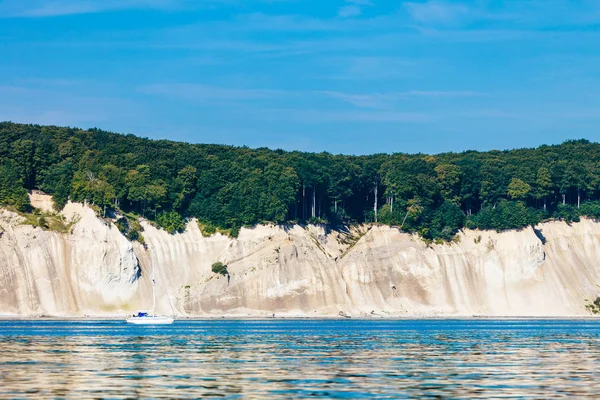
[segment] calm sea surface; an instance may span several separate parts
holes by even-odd
[[[394,398],[422,396],[427,397],[600,397],[600,321],[516,320],[419,320],[387,321],[335,320],[274,320],[246,321],[217,320],[213,321],[176,321],[172,326],[154,327],[132,326],[120,321],[0,321],[0,398],[25,397],[119,398],[152,397],[301,398],[314,397],[350,398],[355,397]]]

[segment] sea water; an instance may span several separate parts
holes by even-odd
[[[0,321],[0,398],[24,397],[119,398],[153,397],[298,398],[319,397],[342,398],[469,397],[529,397],[534,398],[600,396],[600,321],[586,320],[306,320],[180,320],[169,326],[137,326],[118,321]]]

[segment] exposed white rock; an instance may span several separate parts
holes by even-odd
[[[140,268],[132,246],[116,227],[97,218],[94,211],[79,204],[68,203],[63,214],[67,219],[75,218],[78,222],[74,225],[70,234],[61,234],[15,223],[21,219],[13,212],[4,211],[0,216],[0,224],[4,231],[0,239],[0,313],[14,313],[22,315],[80,315],[88,313],[99,314],[118,312],[127,307],[137,290]]]
[[[0,210],[0,315],[119,315],[151,307],[151,267],[153,258],[157,274],[158,311],[169,314],[172,303],[177,315],[200,316],[322,316],[353,315],[395,316],[466,315],[512,316],[564,316],[587,315],[585,301],[600,294],[600,224],[590,220],[570,225],[560,222],[542,223],[537,236],[532,228],[502,233],[469,231],[460,234],[456,243],[428,246],[417,237],[390,227],[362,227],[351,232],[326,232],[323,227],[263,226],[241,230],[238,240],[218,234],[204,238],[195,221],[189,223],[184,233],[171,235],[143,221],[146,248],[138,243],[131,244],[110,222],[97,218],[92,209],[70,202],[62,213],[66,219],[76,221],[68,235],[50,232],[24,225],[21,216]],[[211,266],[216,260],[228,265],[229,277],[213,274]]]
[[[55,212],[54,209],[53,199],[51,195],[46,194],[43,192],[36,190],[29,193],[29,197],[30,203],[32,207],[44,212],[48,212],[51,213]]]

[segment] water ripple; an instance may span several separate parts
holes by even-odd
[[[172,326],[153,327],[128,325],[120,321],[0,321],[0,397],[31,397],[113,398],[152,397],[296,398],[315,397],[348,398],[451,397],[531,397],[600,397],[600,321],[518,320],[422,320],[415,321],[299,320],[219,321],[178,321]]]

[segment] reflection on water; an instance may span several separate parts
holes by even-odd
[[[491,320],[361,321],[270,320],[266,321],[177,321],[171,326],[155,327],[127,325],[120,321],[69,322],[47,321],[0,321],[0,397],[198,397],[221,396],[232,398],[263,397],[405,397],[409,396],[476,397],[505,396],[545,398],[556,396],[600,396],[600,321],[557,321]]]

